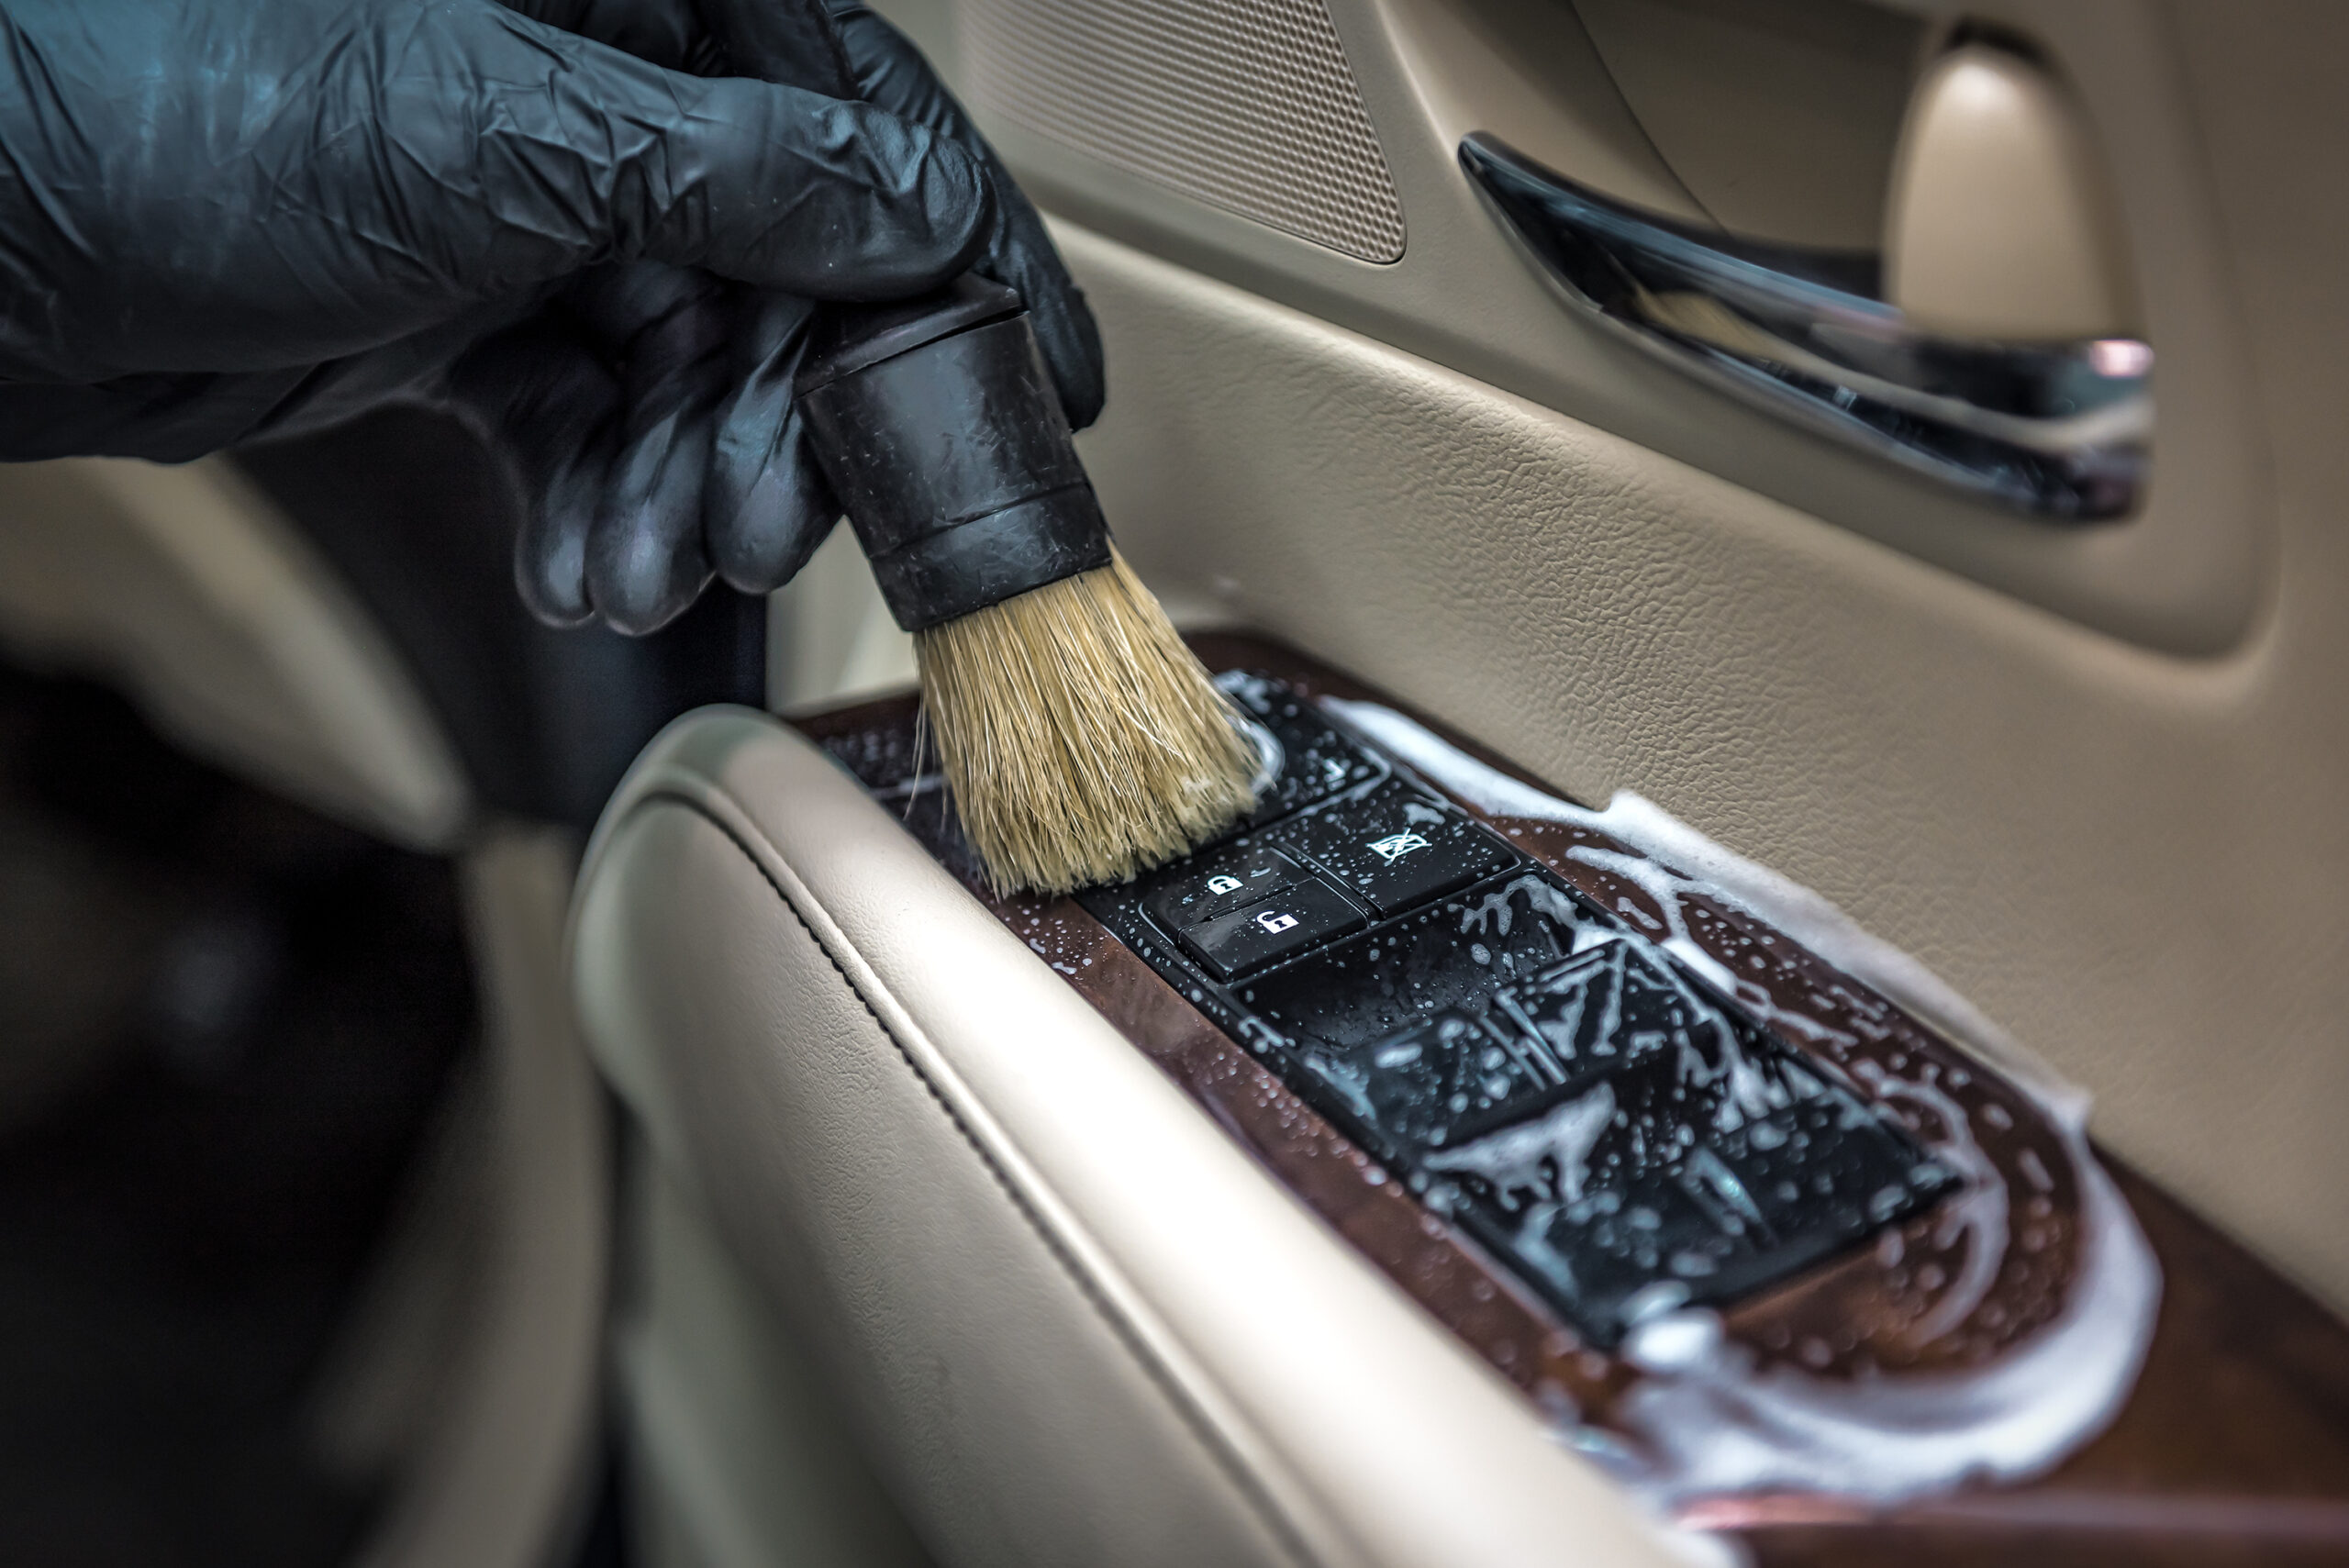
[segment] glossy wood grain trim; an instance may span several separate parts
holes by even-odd
[[[1768,1496],[1710,1500],[1689,1521],[1735,1534],[1761,1563],[2003,1562],[2017,1565],[2125,1560],[2165,1564],[2349,1562],[2349,1327],[2151,1184],[2106,1158],[2164,1270],[2165,1294],[2153,1343],[2136,1387],[2112,1425],[2049,1473],[2020,1486],[1965,1488],[1949,1496],[1879,1513],[1832,1496]],[[1933,1333],[1933,1307],[1964,1258],[1964,1240],[1937,1211],[1898,1227],[1898,1240],[1850,1252],[1729,1312],[1730,1331],[1762,1355],[1795,1358],[1822,1376],[1955,1373],[1987,1362],[2061,1308],[2079,1249],[2077,1175],[2052,1123],[2034,1099],[1868,988],[1741,911],[1695,894],[1679,899],[1688,938],[1817,1028],[1779,1033],[1853,1081],[1876,1064],[1930,1065],[1932,1084],[1963,1108],[2021,1207],[2013,1217],[2019,1240],[1993,1288],[1965,1319]],[[937,795],[903,794],[906,821],[1010,928],[1052,959],[1075,988],[1294,1193],[1448,1329],[1547,1411],[1604,1427],[1637,1370],[1592,1348],[1474,1243],[1447,1226],[1070,899],[989,898],[959,859]],[[1634,925],[1662,926],[1667,914],[1640,881],[1608,867],[1631,850],[1586,827],[1499,816],[1460,803],[1518,847]],[[801,728],[881,790],[914,773],[914,702],[907,696],[801,720]],[[1246,668],[1284,680],[1306,694],[1398,705],[1286,648],[1252,639],[1213,635],[1194,639],[1211,668]],[[1528,784],[1549,786],[1486,750],[1447,735],[1461,750]]]

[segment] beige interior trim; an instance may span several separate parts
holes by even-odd
[[[1955,337],[2023,341],[2083,339],[2139,332],[2124,245],[2093,135],[2065,87],[2034,64],[2003,50],[1968,44],[1939,58],[1918,84],[1893,166],[1883,241],[1886,296],[1922,328]]]
[[[116,458],[0,466],[0,642],[22,661],[90,671],[122,682],[159,725],[195,752],[359,828],[417,849],[444,850],[453,845],[470,813],[468,788],[456,758],[394,651],[328,565],[225,459],[172,467]]]
[[[1954,984],[2019,1040],[2099,1096],[2093,1127],[2104,1140],[2341,1307],[2349,1307],[2349,1239],[2327,1197],[2349,1184],[2339,1108],[2349,1102],[2349,934],[2339,891],[2349,879],[2349,706],[2341,699],[2349,660],[2349,543],[2335,484],[2310,480],[2283,511],[2288,569],[2254,637],[2227,658],[2172,659],[2067,622],[1492,386],[1068,225],[1055,232],[1104,326],[1116,395],[1080,447],[1127,555],[1157,588],[1199,597],[1418,706],[1594,805],[1631,787],[1736,851],[1817,890]],[[2311,410],[2349,406],[2343,357],[2308,333],[2295,351]],[[2339,431],[2286,421],[2304,473],[2336,473]]]
[[[1748,490],[2111,635],[2169,652],[2221,655],[2251,639],[2273,592],[2277,546],[2260,385],[2253,380],[2219,205],[2221,186],[2200,139],[2172,15],[2155,0],[1985,0],[1965,9],[2043,45],[2094,123],[2134,260],[2146,327],[2159,356],[2159,420],[2147,506],[2124,526],[2057,528],[1965,497],[1743,405],[1577,315],[1506,234],[1459,169],[1457,148],[1487,111],[1527,107],[1524,77],[1551,56],[1522,52],[1502,69],[1515,39],[1489,35],[1481,51],[1442,41],[1478,27],[1483,0],[1326,0],[1396,181],[1410,239],[1399,262],[1373,267],[1183,196],[985,111],[975,113],[1019,180],[1051,213],[1717,474]],[[952,28],[952,0],[882,0],[930,38]],[[1556,145],[1564,174],[1602,179],[1628,165],[1620,147],[1597,164],[1564,162],[1578,128],[1562,125]],[[1143,366],[1113,355],[1108,376],[1113,407]],[[1555,54],[1580,61],[1575,36],[1561,28]]]
[[[1918,23],[1863,0],[1573,0],[1573,9],[1645,134],[1712,222],[1739,236],[1801,246],[1870,251],[1880,243],[1888,170],[1919,50]]]
[[[464,856],[462,879],[483,1005],[490,1126],[482,1176],[478,1266],[438,1408],[419,1433],[413,1464],[355,1562],[359,1568],[541,1568],[559,1555],[584,1501],[596,1435],[611,1219],[609,1159],[603,1100],[570,1013],[562,943],[576,840],[554,828],[495,828]]]
[[[1424,64],[1408,80],[1431,120],[1486,131],[1533,159],[1633,206],[1688,223],[1711,226],[1714,220],[1658,153],[1572,6],[1553,0],[1462,0],[1457,4],[1419,4],[1397,7],[1392,18],[1401,48]]]
[[[924,1535],[1002,1562],[1627,1563],[1669,1561],[1669,1547],[1619,1491],[1560,1446],[1533,1410],[1296,1203],[1033,953],[958,886],[823,754],[768,717],[708,709],[676,725],[638,762],[593,844],[573,922],[573,981],[593,1048],[661,1153],[707,1196],[730,1243],[782,1298],[801,1300],[851,1389],[884,1470]]]
[[[930,1561],[857,1449],[846,1416],[808,1345],[792,1335],[769,1297],[725,1244],[700,1199],[684,1188],[674,1169],[649,1158],[629,1162],[626,1204],[631,1298],[621,1306],[617,1369],[629,1414],[629,1457],[636,1485],[629,1498],[643,1568],[926,1568]]]

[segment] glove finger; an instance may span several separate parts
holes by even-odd
[[[618,630],[639,635],[657,629],[688,607],[712,577],[701,534],[703,495],[718,407],[726,395],[732,324],[723,286],[705,273],[640,262],[601,270],[581,288],[575,301],[591,331],[623,367],[623,433],[586,551],[587,591],[599,615]]]
[[[847,93],[945,139],[977,163],[995,193],[994,213],[974,261],[978,272],[1013,287],[1028,305],[1040,344],[1073,428],[1084,428],[1097,420],[1106,397],[1102,349],[1094,317],[1058,255],[1037,212],[917,48],[895,28],[853,0],[830,6],[829,27],[814,24],[802,6],[764,0],[702,0],[702,12],[731,68],[763,79],[831,93]]]
[[[399,139],[397,210],[408,226],[446,231],[406,236],[410,249],[429,256],[478,255],[486,272],[562,277],[615,253],[707,269],[733,279],[821,299],[890,299],[925,292],[963,271],[983,244],[996,207],[985,169],[950,139],[878,109],[745,78],[704,79],[668,71],[484,0],[474,0],[458,40],[471,52],[443,68],[460,72],[475,136],[450,134],[445,84],[434,101],[432,124],[401,123],[378,134]]]
[[[701,490],[711,434],[709,419],[679,408],[637,431],[614,462],[607,493],[588,541],[585,578],[596,615],[616,629],[629,635],[644,635],[662,628],[691,606],[713,576],[700,537]]]
[[[974,266],[982,273],[1014,288],[1027,304],[1048,368],[1052,371],[1073,428],[1085,428],[1097,418],[1106,399],[1103,350],[1094,317],[1053,246],[1039,214],[916,46],[885,19],[851,0],[830,6],[833,20],[865,101],[945,137],[983,164],[996,191],[996,218]],[[763,0],[712,0],[713,22],[739,60],[743,50],[730,41],[737,14],[767,10]]]
[[[740,302],[733,389],[718,412],[709,473],[704,494],[704,536],[710,559],[721,577],[739,592],[769,593],[793,578],[838,522],[841,510],[808,450],[794,400],[795,382],[814,306],[788,295],[751,293]]]
[[[622,401],[620,383],[594,350],[551,314],[485,340],[455,364],[450,380],[450,404],[503,462],[521,495],[522,523],[516,540],[515,578],[521,598],[538,619],[554,626],[574,626],[593,617],[585,578],[586,545],[618,442]]]

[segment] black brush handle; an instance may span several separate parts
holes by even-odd
[[[935,295],[905,303],[827,306],[814,325],[796,391],[810,444],[868,558],[893,617],[907,630],[920,630],[1110,562],[1108,529],[1027,314],[1013,290],[969,274]],[[738,7],[730,45],[737,70],[846,101],[861,98],[844,43],[820,0],[762,0]]]
[[[895,620],[907,630],[921,630],[1110,562],[1108,529],[1027,314],[1012,289],[969,273],[938,295],[899,305],[829,309],[818,321],[796,383],[798,406],[814,452],[860,540]]]

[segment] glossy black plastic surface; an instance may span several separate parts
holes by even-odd
[[[1725,1304],[1776,1282],[1918,1210],[1956,1184],[1901,1129],[1820,1062],[1774,1036],[1701,976],[1272,684],[1235,681],[1230,688],[1272,737],[1283,764],[1259,813],[1232,838],[1130,885],[1080,894],[1083,905],[1234,1038],[1602,1347],[1646,1314],[1685,1304]]]
[[[1365,921],[1364,911],[1327,880],[1308,873],[1288,887],[1267,895],[1259,902],[1181,931],[1177,937],[1219,979],[1230,980],[1251,974],[1362,927]]]
[[[873,567],[882,595],[902,628],[920,630],[1109,562],[1108,534],[1028,315],[1002,313],[1004,289],[967,278],[929,301],[927,314],[901,305],[831,312],[821,353],[798,383],[797,399],[814,450]]]
[[[1316,814],[1283,831],[1282,838],[1358,899],[1381,915],[1397,914],[1508,867],[1515,857],[1492,836],[1397,781],[1353,800],[1342,813]]]

